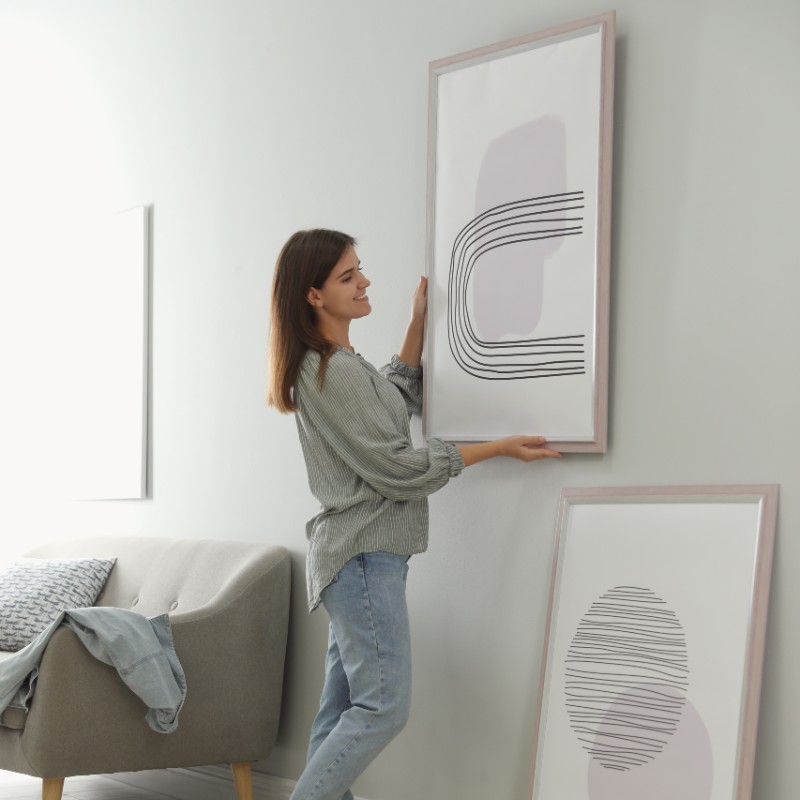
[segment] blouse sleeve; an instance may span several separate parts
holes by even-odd
[[[422,367],[412,367],[403,361],[395,354],[389,364],[381,368],[380,372],[397,387],[403,396],[409,415],[422,413],[423,390],[422,383]]]
[[[323,390],[319,388],[316,373],[316,358],[301,371],[297,381],[299,409],[318,430],[325,441],[347,465],[378,493],[392,501],[404,501],[429,496],[462,471],[464,462],[456,446],[432,437],[425,448],[414,448],[409,438],[399,431],[378,396],[369,374],[356,359],[334,355],[327,366]]]

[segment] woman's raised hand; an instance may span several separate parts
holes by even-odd
[[[398,355],[403,362],[413,367],[419,367],[421,363],[424,333],[424,325],[427,306],[427,278],[422,276],[416,288],[412,300],[412,308],[411,317]]]
[[[421,276],[420,280],[415,290],[412,300],[412,313],[411,315],[412,321],[422,322],[424,320],[427,307],[427,296],[428,280],[426,276]]]

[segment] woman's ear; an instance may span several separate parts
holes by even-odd
[[[322,298],[319,290],[314,287],[309,289],[307,297],[307,301],[311,306],[318,307],[322,307]]]

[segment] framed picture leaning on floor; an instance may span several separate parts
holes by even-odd
[[[564,489],[561,496],[532,771],[532,800],[660,800],[703,797],[712,800],[750,800],[779,487],[760,486],[651,487]]]

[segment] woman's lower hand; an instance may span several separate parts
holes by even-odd
[[[546,458],[560,458],[562,453],[546,448],[547,443],[545,437],[539,436],[516,435],[497,440],[502,455],[528,462]]]
[[[562,453],[546,448],[546,439],[541,436],[533,436],[517,435],[479,443],[457,445],[466,467],[485,460],[501,456],[510,457],[527,462],[548,458],[560,458]]]

